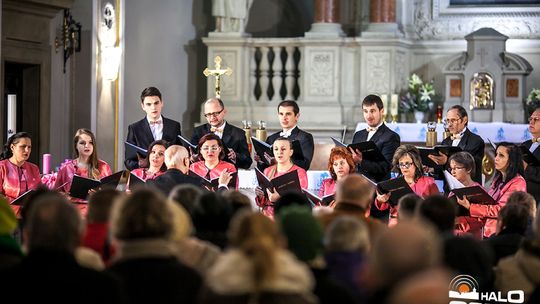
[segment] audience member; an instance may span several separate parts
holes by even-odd
[[[443,237],[453,236],[453,233],[457,211],[456,205],[447,198],[440,195],[433,195],[428,197],[422,202],[421,202],[418,208],[418,214],[433,225]]]
[[[192,214],[192,218],[195,229],[195,236],[200,239],[211,243],[223,249],[227,246],[227,240],[226,231],[228,230],[230,221],[232,216],[232,207],[219,193],[209,192],[202,195],[196,204]]]
[[[524,204],[507,204],[500,210],[497,225],[497,231],[495,235],[486,240],[487,244],[492,248],[495,255],[495,265],[502,258],[507,256],[514,255],[517,251],[523,239],[524,239],[529,219],[529,209]]]
[[[12,235],[17,227],[17,219],[15,214],[12,209],[11,209],[7,200],[4,196],[0,195],[0,269],[17,264],[22,260],[23,254],[19,244],[17,242]]]
[[[422,198],[417,195],[413,193],[410,193],[400,198],[398,202],[398,212],[399,220],[412,220],[414,217],[418,208],[422,201]]]
[[[190,216],[193,214],[193,210],[195,207],[197,201],[199,200],[200,196],[204,193],[202,189],[191,184],[183,184],[175,186],[169,193],[169,199],[179,203],[187,211]]]

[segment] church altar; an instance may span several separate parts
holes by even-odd
[[[488,143],[488,139],[495,143],[502,142],[521,143],[531,138],[527,124],[515,124],[496,122],[489,123],[469,122],[468,127],[472,132],[482,137],[485,142]],[[388,127],[400,135],[402,143],[413,142],[413,143],[424,142],[424,144],[426,140],[427,124],[411,123],[387,123]],[[440,143],[443,139],[443,128],[442,124],[437,124],[437,141]],[[365,121],[357,124],[355,132],[367,128]]]

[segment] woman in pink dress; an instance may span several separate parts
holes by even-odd
[[[27,161],[30,155],[32,147],[31,139],[29,134],[25,132],[20,132],[11,136],[6,143],[3,150],[0,162],[0,193],[4,195],[11,202],[27,191],[35,189],[41,184],[39,168],[34,164]],[[19,212],[20,206],[12,205],[10,206],[19,218]]]
[[[197,151],[198,155],[203,159],[190,165],[190,170],[199,176],[209,180],[219,178],[222,172],[225,171],[229,173],[233,173],[237,172],[236,167],[232,164],[223,160],[226,152],[222,140],[216,135],[212,133],[208,133],[199,140]],[[235,188],[238,189],[238,180],[237,178]]]
[[[132,170],[131,173],[132,173],[141,179],[145,181],[150,179],[154,179],[159,176],[163,174],[167,169],[164,163],[164,153],[169,144],[164,140],[157,140],[152,142],[148,148],[148,154],[145,166]]]
[[[71,188],[71,183],[75,174],[84,177],[99,180],[107,176],[112,174],[110,167],[105,161],[98,159],[98,155],[95,137],[93,133],[89,130],[84,128],[77,130],[73,141],[76,158],[63,164],[58,173],[54,188],[64,192],[69,193]],[[82,215],[86,216],[87,203],[82,203],[81,199],[71,198],[74,203],[80,203],[76,205],[80,210]]]
[[[329,158],[328,165],[328,170],[331,176],[331,177],[323,180],[319,189],[318,193],[319,197],[330,195],[335,193],[335,187],[337,182],[342,179],[346,176],[352,173],[356,172],[356,167],[353,160],[352,156],[350,152],[347,148],[343,147],[336,147],[331,150]],[[331,207],[334,207],[334,201],[328,205]]]
[[[518,146],[510,143],[502,142],[497,146],[495,158],[495,167],[496,171],[490,188],[488,192],[497,203],[494,205],[472,204],[465,198],[457,202],[470,211],[471,216],[479,219],[484,223],[483,232],[483,237],[489,237],[495,233],[497,220],[500,209],[506,205],[506,202],[511,194],[516,191],[522,191],[526,192],[526,182],[523,176],[523,161],[521,152]]]
[[[464,151],[453,154],[449,159],[449,170],[452,176],[454,177],[462,184],[466,187],[479,186],[483,186],[471,179],[475,174],[475,161],[473,156],[469,153]],[[458,216],[455,228],[455,234],[458,235],[470,234],[476,238],[481,239],[482,237],[482,228],[483,224],[482,221],[475,217],[467,216]],[[448,197],[453,197],[454,195],[451,191]]]
[[[422,198],[435,194],[439,194],[439,191],[434,179],[423,174],[422,169],[423,167],[418,149],[412,145],[401,145],[394,154],[392,162],[394,172],[398,172],[400,176],[402,176],[413,191],[416,194]],[[398,210],[397,206],[392,206],[388,203],[391,193],[381,194],[377,192],[377,196],[375,202],[375,206],[380,210],[385,210],[390,209],[388,226],[392,227],[396,225],[398,220]]]
[[[263,173],[267,177],[271,179],[296,170],[298,174],[300,185],[302,189],[307,189],[308,185],[308,181],[306,171],[302,168],[294,164],[291,158],[293,154],[292,144],[290,140],[284,137],[280,137],[274,141],[272,148],[276,164],[266,168]],[[268,198],[265,197],[263,190],[258,186],[255,191],[256,193],[256,202],[263,214],[272,218],[274,214],[274,204],[280,197],[279,193],[274,190],[267,189],[267,194]]]

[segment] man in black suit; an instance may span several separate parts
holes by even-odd
[[[446,116],[447,128],[452,135],[443,140],[442,145],[454,146],[458,146],[464,151],[469,152],[474,157],[475,163],[475,175],[471,178],[475,181],[482,184],[482,161],[484,154],[485,143],[481,137],[473,133],[467,128],[468,120],[468,116],[466,111],[461,105],[455,105],[448,110]],[[429,158],[439,165],[435,170],[435,178],[444,180],[443,170],[446,169],[448,157],[441,153],[438,156],[434,155],[429,155]]]
[[[369,127],[359,131],[354,134],[352,143],[356,143],[368,141],[373,141],[384,157],[386,161],[375,161],[363,159],[361,151],[352,151],[354,163],[359,167],[357,171],[376,182],[384,181],[390,178],[391,165],[393,156],[396,150],[400,145],[400,136],[385,125],[383,120],[384,110],[385,112],[381,98],[376,95],[367,95],[362,102],[362,106],[364,118]]]
[[[220,137],[225,145],[229,150],[227,157],[237,168],[247,169],[251,166],[252,162],[244,130],[237,127],[225,121],[225,116],[227,112],[221,99],[217,98],[209,98],[204,105],[204,115],[209,123],[194,128],[191,144],[197,145],[201,137],[209,133],[213,133]]]
[[[540,160],[540,106],[534,110],[534,111],[529,118],[529,132],[531,133],[532,139],[524,142],[523,144],[536,158]],[[527,190],[535,199],[537,203],[540,203],[540,165],[530,165],[524,162],[525,171],[524,173],[524,177],[527,183]]]
[[[177,135],[181,135],[181,127],[179,122],[163,117],[161,113],[163,107],[163,103],[160,91],[154,87],[148,87],[141,92],[141,106],[146,115],[146,117],[139,121],[129,125],[128,129],[127,142],[128,142],[146,150],[152,142],[160,139],[165,140],[170,144],[177,144],[181,142]],[[125,165],[127,169],[132,170],[140,167],[138,158],[128,158],[126,153]]]
[[[149,180],[145,183],[149,186],[154,187],[162,191],[165,195],[169,195],[170,191],[177,185],[182,184],[190,184],[203,188],[202,178],[188,175],[190,163],[189,151],[185,147],[178,145],[172,145],[165,150],[165,164],[167,167],[167,171],[153,180]],[[219,185],[218,189],[219,191],[227,189],[227,185],[232,177],[230,175],[225,169],[219,177]]]
[[[298,141],[302,150],[302,157],[296,158],[293,155],[293,162],[298,166],[308,171],[314,154],[314,142],[313,135],[298,128],[297,124],[300,116],[298,104],[294,101],[290,100],[284,100],[278,106],[278,115],[280,124],[282,128],[282,132],[277,132],[268,137],[266,141],[268,144],[272,144],[277,138],[282,137],[288,138],[292,141]],[[256,155],[255,157],[258,162],[258,166],[261,171],[268,166],[262,162]],[[273,163],[273,158],[271,158],[271,159]]]

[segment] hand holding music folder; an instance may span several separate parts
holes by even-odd
[[[204,177],[202,177],[196,173],[190,170],[189,169],[188,175],[194,177],[198,178],[200,179],[202,184],[206,189],[210,191],[215,192],[219,189],[219,176],[209,180]],[[228,189],[235,189],[237,184],[237,172],[228,172],[231,176],[231,178],[227,185]]]
[[[494,205],[498,203],[485,191],[483,187],[477,185],[477,186],[466,187],[453,189],[451,192],[454,193],[453,200],[455,200],[458,205],[458,216],[470,216],[470,211],[461,205],[457,203],[457,198],[462,199],[465,197],[468,199],[471,204]]]
[[[302,191],[306,194],[307,198],[311,201],[314,206],[327,206],[335,200],[335,193],[323,196],[324,197],[319,197],[319,196],[307,190],[302,189]]]
[[[267,166],[271,165],[271,160],[266,156],[273,157],[272,145],[260,140],[255,137],[251,137],[252,139],[253,148],[255,149],[255,153],[259,156],[260,160],[264,162]]]
[[[399,199],[407,194],[414,193],[403,177],[396,178],[377,183],[377,191],[382,194],[391,193],[388,203],[392,206],[397,206]]]
[[[373,141],[367,141],[349,144],[350,145],[346,145],[340,141],[332,137],[331,138],[336,146],[337,147],[345,147],[350,150],[351,149],[354,151],[360,151],[362,154],[362,159],[378,162],[381,161],[389,162],[384,157],[379,149]]]
[[[280,176],[276,177],[271,180],[267,177],[257,168],[255,168],[257,180],[259,185],[262,189],[264,193],[266,198],[268,198],[266,189],[270,189],[272,192],[274,188],[281,196],[287,192],[302,192],[302,190],[299,179],[298,174],[296,170],[286,173]]]
[[[86,200],[88,196],[89,191],[95,189],[106,186],[110,187],[115,188],[120,184],[122,178],[127,172],[127,170],[122,170],[110,175],[105,177],[100,180],[90,179],[92,178],[86,178],[78,175],[74,175],[71,184],[70,191],[70,195],[75,198]]]
[[[148,151],[145,149],[137,146],[133,144],[126,141],[124,144],[125,149],[126,153],[126,158],[129,159],[143,159],[147,157],[147,155]]]
[[[430,148],[428,147],[417,147],[420,153],[422,164],[428,167],[434,168],[438,165],[428,156],[431,155],[440,156],[439,152],[440,153],[445,155],[449,157],[454,154],[463,150],[459,147],[455,146],[443,145],[438,145]]]
[[[129,177],[129,182],[128,180],[129,186],[129,188],[132,190],[137,187],[142,186],[144,186],[146,183],[147,182],[140,178],[136,175],[130,172]]]
[[[523,159],[528,165],[535,166],[539,166],[540,164],[540,160],[534,156],[534,154],[530,152],[530,151],[526,146],[522,145],[519,146],[523,157]]]

